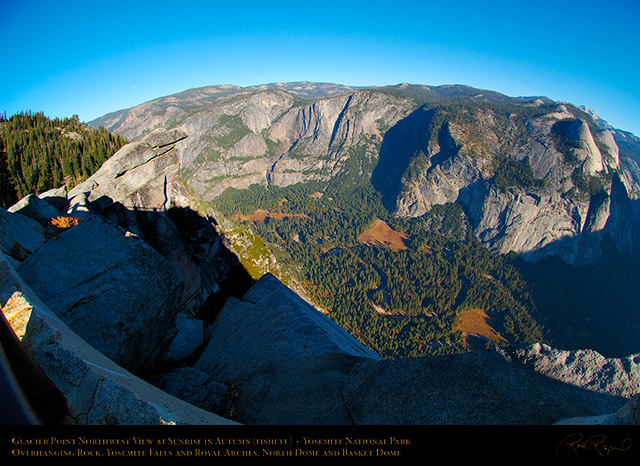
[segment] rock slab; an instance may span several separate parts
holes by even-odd
[[[234,414],[239,422],[255,424],[350,424],[349,414],[342,401],[341,388],[354,365],[362,361],[381,360],[380,356],[369,350],[327,317],[308,304],[273,276],[267,273],[244,296],[242,301],[231,298],[217,317],[211,329],[209,342],[195,366],[219,382],[238,388],[238,399]]]
[[[591,390],[588,384],[567,384],[556,378],[550,378],[542,371],[516,363],[499,350],[423,358],[413,358],[365,363],[357,365],[345,384],[344,398],[355,423],[361,425],[387,424],[392,425],[549,425],[566,418],[582,416],[605,416],[618,411],[629,401],[614,389]],[[581,368],[564,366],[563,377],[574,377],[591,364],[584,360]],[[530,352],[532,348],[524,347],[518,351]]]
[[[108,357],[129,370],[137,373],[151,363],[167,332],[174,322],[183,285],[179,274],[167,260],[141,240],[97,217],[88,218],[44,244],[37,252],[21,265],[18,272],[41,299],[73,330]]]

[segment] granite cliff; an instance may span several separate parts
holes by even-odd
[[[94,122],[134,140],[154,129],[182,127],[190,134],[181,158],[181,177],[198,199],[208,202],[228,188],[245,189],[252,185],[285,186],[313,181],[327,182],[345,173],[370,180],[383,197],[386,207],[397,215],[416,217],[428,212],[433,205],[455,202],[463,206],[478,238],[493,251],[504,254],[514,251],[533,263],[547,256],[558,256],[568,263],[591,264],[600,258],[599,247],[607,236],[625,254],[637,249],[640,187],[640,143],[636,137],[606,125],[586,109],[544,98],[512,98],[493,92],[458,86],[429,87],[405,84],[382,88],[358,89],[335,85],[308,83],[279,83],[252,87],[215,86],[187,91],[104,116]]]
[[[176,175],[190,136],[188,128],[157,129],[121,149],[87,181],[71,190],[61,189],[26,198],[7,211],[0,209],[0,305],[14,337],[60,393],[61,412],[36,411],[34,418],[15,422],[45,422],[64,424],[286,424],[353,425],[384,424],[539,424],[564,423],[637,424],[637,397],[640,392],[640,355],[608,359],[593,351],[561,351],[537,343],[433,358],[382,359],[269,273],[256,281],[250,278],[212,219]],[[9,358],[9,381],[35,406],[40,395],[20,377],[22,367]],[[3,349],[9,347],[11,338],[3,336]],[[316,127],[318,140],[328,135]]]

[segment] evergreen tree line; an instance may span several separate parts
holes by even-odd
[[[102,127],[94,129],[79,121],[79,117],[75,115],[70,118],[50,119],[40,112],[35,113],[29,111],[16,114],[8,118],[4,117],[0,118],[0,206],[7,208],[28,194],[37,194],[66,184],[69,189],[92,175],[112,155],[127,142],[122,136],[110,133]]]

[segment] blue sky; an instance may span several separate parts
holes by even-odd
[[[640,0],[578,1],[559,0],[471,2],[459,1],[331,2],[172,1],[140,2],[115,0],[110,2],[4,0],[0,1],[0,30],[4,36],[0,80],[0,110],[10,115],[23,110],[42,111],[50,117],[78,115],[86,122],[110,112],[195,87],[220,84],[250,85],[283,81],[317,81],[356,85],[391,85],[403,82],[432,85],[461,84],[498,91],[511,96],[539,95],[590,107],[615,127],[640,135],[640,39],[636,29],[640,23]]]

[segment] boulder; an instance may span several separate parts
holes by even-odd
[[[179,313],[176,319],[176,327],[177,333],[164,354],[164,359],[170,363],[182,360],[194,353],[204,342],[204,325],[202,320],[196,319],[185,313]]]
[[[65,231],[46,243],[19,268],[19,273],[38,295],[65,323],[97,349],[120,365],[134,372],[140,371],[155,359],[155,353],[164,342],[167,332],[173,325],[183,287],[181,277],[167,260],[141,240],[119,228],[110,225],[98,217],[92,217]]]
[[[117,203],[131,210],[136,209],[153,211],[166,209],[170,203],[168,186],[178,172],[178,151],[175,144],[187,136],[183,130],[177,129],[171,130],[157,129],[141,140],[124,146],[103,164],[101,168],[88,179],[71,190],[68,197],[73,204],[73,197],[84,194],[90,204],[98,201],[99,207],[104,211],[110,204]]]
[[[213,323],[207,345],[194,367],[205,372],[219,382],[236,387],[238,391],[238,400],[234,414],[239,422],[265,424],[347,424],[351,422],[340,395],[341,388],[354,365],[362,361],[381,360],[380,356],[365,347],[331,320],[303,300],[271,274],[266,274],[239,300],[230,298]]]
[[[216,375],[217,379],[233,382],[243,379],[261,364],[338,353],[380,360],[380,356],[366,348],[334,322],[311,306],[283,284],[274,275],[266,274],[244,295],[243,300],[230,298],[212,325],[207,345],[196,365],[200,370]]]
[[[66,210],[68,204],[67,189],[67,185],[52,189],[38,195],[39,198],[45,201],[60,211]]]
[[[46,240],[44,228],[36,221],[20,214],[10,212],[4,209],[0,208],[0,249],[8,256],[18,261],[23,261],[41,247]]]
[[[20,214],[35,220],[43,226],[46,226],[50,220],[60,215],[60,211],[44,200],[33,194],[29,194],[17,203],[9,208],[8,211]]]

